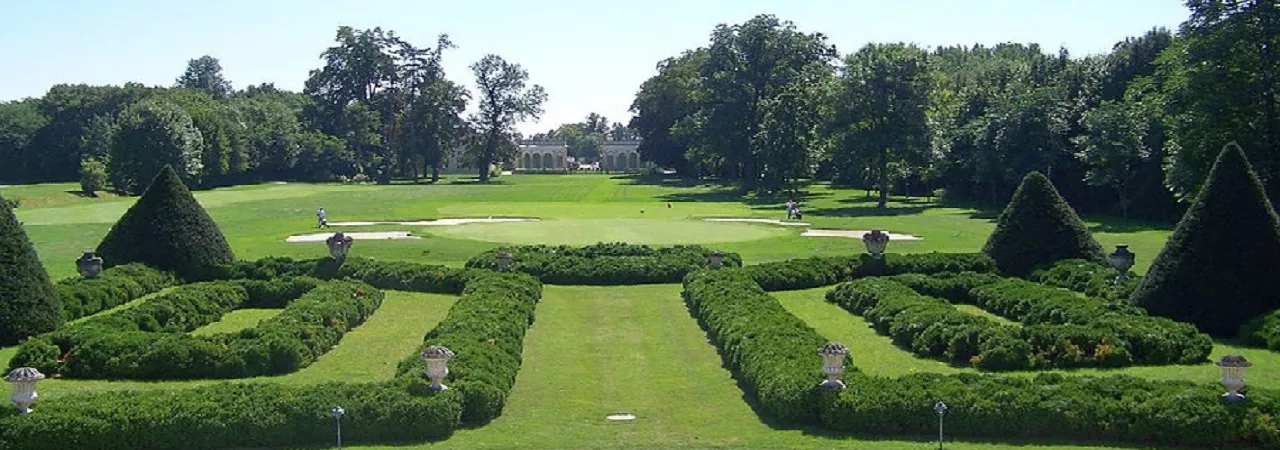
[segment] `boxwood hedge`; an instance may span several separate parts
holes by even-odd
[[[1023,439],[1028,437],[1211,447],[1238,445],[1273,447],[1280,445],[1280,392],[1248,387],[1249,402],[1235,403],[1221,400],[1222,389],[1215,384],[1143,379],[1123,375],[1102,377],[1043,374],[1033,377],[1008,377],[985,374],[914,374],[896,378],[868,376],[850,369],[844,378],[849,387],[838,392],[819,389],[821,360],[814,354],[821,339],[804,322],[789,313],[739,269],[693,273],[685,278],[684,296],[691,305],[716,305],[689,309],[698,322],[720,325],[704,327],[734,376],[749,394],[768,388],[770,396],[756,396],[761,411],[777,421],[792,424],[819,424],[836,431],[890,435],[936,433],[937,417],[932,410],[935,400],[945,400],[950,407],[945,426],[950,436]]]
[[[929,273],[969,271],[976,272],[996,272],[995,261],[982,253],[944,253],[934,252],[914,254],[885,254],[881,260],[864,254],[853,257],[813,257],[745,266],[744,270],[761,286],[768,291],[796,290],[828,286],[856,278],[911,273]]]
[[[580,285],[616,285],[666,283],[677,283],[689,272],[708,267],[711,255],[715,250],[695,245],[652,248],[648,246],[620,243],[602,243],[581,247],[539,245],[497,248],[476,255],[465,264],[469,268],[498,269],[497,255],[503,251],[512,255],[511,270],[523,272],[536,276],[546,283]],[[723,266],[738,267],[742,265],[741,257],[735,253],[723,253]]]
[[[173,274],[138,263],[132,263],[105,269],[99,276],[92,278],[69,278],[60,281],[54,286],[61,303],[63,320],[68,321],[98,313],[177,284],[178,280]]]
[[[1141,282],[1142,277],[1130,271],[1126,280],[1119,283],[1115,282],[1120,272],[1107,264],[1081,259],[1069,259],[1060,261],[1048,266],[1039,268],[1030,274],[1028,279],[1042,284],[1060,287],[1095,297],[1110,300],[1127,300]]]

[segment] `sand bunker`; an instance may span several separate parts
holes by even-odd
[[[463,225],[473,223],[497,223],[520,222],[534,222],[540,220],[535,218],[490,218],[451,218],[432,220],[401,222],[383,222],[379,221],[351,222],[330,222],[329,226],[362,226],[385,225],[412,226],[448,226]]]
[[[863,235],[870,232],[870,230],[849,230],[827,229],[808,229],[800,236],[819,237],[841,237],[862,239]],[[923,239],[913,235],[884,232],[889,236],[891,241],[918,241]]]
[[[704,221],[717,222],[757,223],[770,224],[784,226],[808,226],[812,224],[802,222],[787,222],[775,219],[749,218],[708,218]]]
[[[342,233],[346,236],[350,236],[353,240],[380,240],[403,239],[421,239],[420,237],[411,235],[408,231],[392,231],[390,232],[360,232]],[[331,232],[324,233],[316,233],[304,235],[296,235],[287,237],[285,242],[323,242],[336,233]]]

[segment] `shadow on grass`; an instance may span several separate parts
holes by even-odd
[[[448,184],[453,185],[509,185],[510,183],[503,179],[498,177],[490,178],[487,183],[481,183],[478,176],[476,177],[466,177],[453,179],[448,181]]]
[[[928,206],[917,206],[880,208],[873,206],[850,206],[848,207],[824,208],[819,208],[804,210],[805,216],[836,217],[874,217],[893,216],[912,215],[919,214],[929,208]]]
[[[1088,226],[1090,231],[1096,233],[1131,233],[1149,231],[1159,231],[1170,232],[1174,230],[1174,225],[1170,224],[1148,223],[1118,219],[1095,217],[1090,217],[1085,220],[1099,223]]]

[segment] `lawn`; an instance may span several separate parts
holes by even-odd
[[[793,448],[922,449],[932,447],[932,440],[886,440],[833,436],[815,429],[779,429],[761,420],[683,304],[676,284],[608,287],[547,286],[524,344],[523,364],[502,416],[482,427],[461,430],[446,441],[377,448]],[[356,242],[351,255],[381,259],[461,266],[476,253],[504,244],[585,244],[612,240],[659,245],[700,243],[740,253],[747,264],[818,255],[848,255],[864,251],[859,239],[799,236],[805,227],[706,222],[708,217],[747,217],[781,219],[784,198],[742,197],[727,189],[707,185],[689,186],[669,180],[600,175],[519,175],[500,178],[495,185],[474,185],[455,178],[433,185],[267,184],[195,192],[242,260],[273,256],[316,257],[328,255],[323,243],[284,243],[286,236],[316,232],[314,210],[324,206],[331,221],[407,221],[452,217],[520,216],[541,218],[539,222],[445,227],[403,226],[336,227],[328,231],[411,231],[423,239]],[[999,212],[950,207],[919,199],[897,198],[883,211],[858,191],[813,184],[804,201],[805,221],[820,228],[879,229],[922,236],[922,241],[889,243],[890,252],[977,252],[983,245]],[[231,381],[236,383],[277,382],[303,384],[387,379],[449,310],[453,296],[388,291],[386,302],[366,323],[347,334],[337,347],[303,370],[288,375]],[[109,196],[92,198],[74,194],[75,184],[2,187],[0,195],[23,201],[17,212],[53,279],[72,276],[79,252],[93,248],[135,199]],[[850,345],[855,365],[869,374],[891,376],[920,371],[947,373],[974,371],[912,356],[869,328],[864,320],[824,301],[825,288],[774,294],[786,308],[829,338]],[[1137,271],[1142,272],[1162,246],[1172,227],[1085,217],[1104,247],[1126,242],[1138,256]],[[169,389],[212,383],[217,381],[153,382],[50,379],[40,384],[40,399],[113,389]],[[1249,383],[1280,388],[1280,359],[1271,352],[1218,344],[1213,357],[1229,352],[1245,354],[1254,364]],[[1178,378],[1210,383],[1218,381],[1217,367],[1206,365],[1126,368],[1123,372],[1151,378]],[[198,330],[196,334],[230,332],[251,327],[277,310],[243,310]],[[948,448],[1083,448],[1009,442],[948,444]],[[636,421],[619,423],[604,419],[609,413],[635,413]],[[0,349],[0,362],[13,357],[16,347]],[[969,314],[988,314],[972,307]]]

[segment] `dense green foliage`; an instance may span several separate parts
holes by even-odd
[[[62,320],[68,321],[100,312],[176,284],[178,280],[173,274],[149,267],[139,263],[130,263],[106,269],[95,278],[70,278],[59,281],[55,286],[62,308]]]
[[[707,333],[713,345],[719,348],[726,365],[739,381],[748,395],[771,417],[789,424],[807,423],[816,420],[814,388],[821,377],[822,358],[816,352],[827,341],[803,321],[790,314],[742,270],[695,271],[685,278],[683,296],[690,311]]]
[[[978,253],[962,253],[958,254],[933,252],[914,254],[885,254],[881,261],[864,254],[854,258],[842,257],[813,257],[745,266],[743,270],[767,291],[795,290],[826,286],[856,278],[911,273],[965,272],[995,272],[995,264],[988,256]]]
[[[462,422],[473,425],[486,423],[500,415],[520,369],[524,335],[534,320],[534,308],[541,297],[542,287],[536,278],[527,275],[476,271],[469,278],[462,296],[437,327],[426,334],[421,350],[433,345],[442,345],[454,351],[456,356],[449,361],[449,387],[459,389],[464,395]],[[426,363],[416,354],[402,361],[397,368],[397,375],[425,377]]]
[[[335,427],[328,411],[336,405],[342,405],[346,414],[342,430],[344,443],[384,443],[444,438],[458,428],[462,405],[461,394],[453,390],[436,393],[410,390],[411,381],[395,380],[375,383],[333,383],[310,386],[295,386],[273,383],[223,383],[190,389],[151,391],[143,395],[127,390],[80,395],[41,403],[39,414],[19,415],[10,407],[0,413],[0,447],[29,449],[102,448],[199,449],[246,448],[332,444]]]
[[[1039,172],[1031,172],[1026,176],[997,221],[996,227],[983,248],[983,252],[994,259],[1002,272],[1017,276],[1025,276],[1037,267],[1065,259],[1079,258],[1100,261],[1104,258],[1102,248],[1073,210],[1059,194],[1050,181]]]
[[[654,247],[621,243],[601,243],[582,247],[537,245],[499,248],[480,253],[467,262],[468,268],[498,269],[497,254],[507,251],[511,256],[511,269],[533,275],[546,283],[570,285],[617,285],[679,282],[687,273],[710,266],[710,256],[715,250],[699,246]],[[722,252],[722,264],[727,267],[740,267],[742,263],[740,255]]]
[[[381,303],[383,293],[365,284],[356,282],[332,282],[324,284],[310,278],[282,278],[270,281],[215,282],[186,285],[120,312],[96,317],[41,337],[42,343],[28,343],[10,363],[16,366],[30,366],[75,378],[174,379],[209,378],[235,378],[292,372],[307,366],[332,348],[346,332],[364,322]],[[185,333],[218,320],[228,311],[247,307],[284,309],[281,313],[251,328],[235,333],[196,337]],[[57,345],[63,357],[50,360],[47,343]]]
[[[1116,280],[1120,272],[1106,263],[1080,259],[1068,259],[1037,269],[1028,276],[1029,280],[1042,284],[1060,287],[1085,294],[1089,296],[1110,300],[1128,299],[1132,293],[1142,281],[1142,277],[1130,271],[1127,279],[1117,284]]]
[[[141,263],[157,268],[173,272],[186,279],[205,279],[220,265],[235,261],[232,250],[215,222],[195,199],[171,166],[165,166],[155,177],[140,199],[117,221],[98,246],[97,253],[103,258],[106,268],[131,263]]]
[[[0,345],[11,345],[29,337],[55,329],[61,322],[59,299],[44,267],[41,263],[36,251],[9,204],[0,196]]]
[[[1147,309],[1150,313],[1196,324],[1202,330],[1214,336],[1234,337],[1242,324],[1253,318],[1280,308],[1280,277],[1275,276],[1280,269],[1280,221],[1267,198],[1262,185],[1239,146],[1228,145],[1220,154],[1210,173],[1209,179],[1152,264],[1142,283],[1132,294],[1133,301]]]
[[[467,271],[436,265],[371,260],[366,258],[349,257],[340,264],[329,258],[298,260],[285,257],[270,257],[252,261],[240,261],[219,267],[215,279],[245,279],[268,280],[285,276],[305,276],[328,280],[340,278],[349,278],[361,281],[379,289],[448,294],[462,293],[468,278]]]
[[[1257,317],[1241,326],[1238,338],[1247,345],[1255,346],[1269,349],[1275,351],[1280,351],[1280,309]]]
[[[1280,432],[1274,418],[1280,414],[1280,393],[1250,387],[1248,404],[1222,402],[1220,386],[1179,381],[1146,380],[1129,376],[1092,377],[1045,374],[1031,378],[968,374],[954,375],[914,374],[896,378],[871,377],[859,373],[856,367],[847,367],[843,378],[848,389],[824,392],[819,388],[821,360],[814,353],[824,339],[763,291],[738,269],[695,273],[686,278],[685,295],[691,314],[701,322],[724,358],[726,365],[748,393],[769,389],[770,397],[756,395],[762,412],[777,422],[819,424],[836,431],[885,435],[936,433],[937,419],[929,407],[941,398],[950,405],[946,425],[948,436],[1009,438],[1020,437],[1122,441],[1148,445],[1155,444],[1221,447],[1241,444],[1268,447],[1280,446]]]
[[[856,314],[866,317],[881,334],[887,335],[916,354],[992,370],[1061,368],[1068,367],[1113,367],[1141,364],[1199,363],[1207,359],[1213,342],[1190,325],[1145,315],[1144,311],[1125,302],[1112,302],[1080,297],[1074,293],[1017,279],[1004,279],[988,274],[963,273],[934,275],[908,274],[885,278],[868,278],[840,285],[827,294],[827,299]],[[999,315],[1020,322],[1022,326],[1010,326],[957,310],[946,301],[934,297],[941,297],[955,303],[973,304]]]

